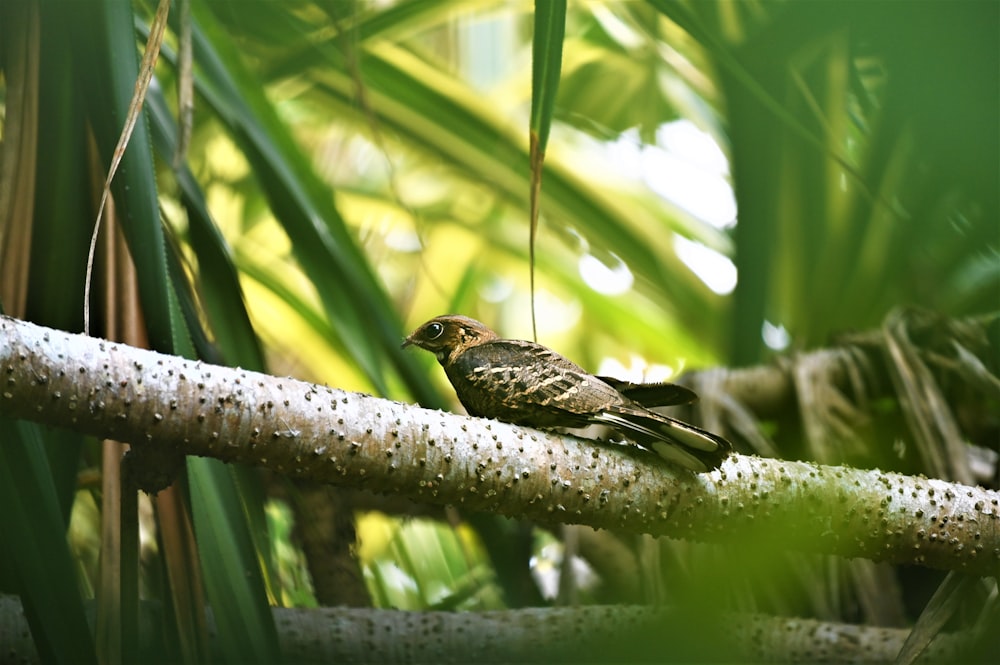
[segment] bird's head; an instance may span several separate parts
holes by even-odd
[[[420,326],[408,336],[402,344],[403,348],[412,345],[433,352],[442,365],[446,365],[459,353],[467,348],[493,340],[498,338],[496,333],[478,321],[461,315],[446,315],[436,317]]]

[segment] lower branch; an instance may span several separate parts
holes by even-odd
[[[385,663],[474,662],[478,663],[627,662],[639,657],[650,662],[682,662],[714,656],[724,661],[837,663],[892,662],[907,637],[908,630],[849,625],[814,620],[728,613],[711,616],[696,616],[670,609],[639,606],[591,606],[571,608],[544,608],[483,612],[413,612],[353,608],[273,609],[284,662],[307,663]],[[0,663],[40,663],[18,597],[0,595]],[[163,637],[156,634],[163,624],[160,603],[145,601],[140,610],[140,656],[154,661],[170,657],[162,651]],[[923,656],[923,662],[959,662],[963,649],[976,648],[976,639],[969,633],[938,636]],[[210,649],[218,649],[213,618],[209,611]],[[93,622],[94,603],[87,612]]]

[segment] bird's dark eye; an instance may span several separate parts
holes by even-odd
[[[444,327],[441,323],[436,322],[429,324],[426,328],[426,335],[427,339],[432,340],[436,339],[442,335],[444,331]]]

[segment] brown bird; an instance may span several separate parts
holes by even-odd
[[[698,398],[694,392],[673,384],[636,384],[590,374],[576,364],[548,348],[529,341],[503,339],[482,323],[462,315],[444,315],[426,322],[407,337],[402,346],[414,345],[434,353],[445,371],[459,399],[470,415],[541,428],[579,428],[594,424],[606,425],[643,447],[654,451],[662,458],[696,472],[704,472],[718,467],[731,450],[730,442],[721,437],[670,417],[651,411],[646,407],[688,403]]]

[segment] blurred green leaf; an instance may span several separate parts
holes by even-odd
[[[535,252],[544,159],[558,88],[562,62],[562,53],[565,25],[566,4],[564,0],[535,2],[535,25],[532,52],[532,102],[529,125],[529,155],[531,174],[530,207],[529,268],[530,274],[531,308],[533,339],[537,341],[535,302]]]
[[[267,194],[273,211],[291,238],[297,258],[318,288],[331,323],[369,379],[384,394],[389,391],[384,372],[390,367],[397,371],[409,389],[424,403],[433,404],[436,399],[410,359],[399,348],[400,326],[396,316],[332,203],[332,191],[318,179],[271,104],[263,95],[257,79],[246,70],[228,36],[207,11],[196,5],[193,14],[197,22],[193,33],[197,60],[199,64],[198,89],[208,99],[252,164],[260,185]]]
[[[227,662],[272,663],[280,659],[277,634],[268,604],[260,601],[266,597],[264,581],[256,554],[255,542],[247,525],[247,516],[241,508],[245,494],[241,494],[230,466],[216,460],[204,458],[189,458],[188,463],[192,508],[201,559],[205,571],[204,578],[207,595],[211,602],[220,640]]]
[[[46,663],[74,663],[97,662],[90,630],[85,617],[76,579],[76,568],[67,546],[66,535],[67,522],[60,510],[58,497],[44,451],[40,425],[1,418],[0,427],[7,435],[0,448],[0,519],[0,531],[5,535],[0,541],[0,558],[5,562],[4,587],[12,583],[22,600],[38,653]]]

